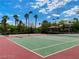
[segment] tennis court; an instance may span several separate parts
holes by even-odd
[[[72,48],[79,45],[79,34],[57,34],[53,35],[17,35],[9,40],[11,40],[11,41],[24,48],[32,52],[41,57],[45,58],[50,56],[61,52]]]
[[[16,35],[2,36],[1,34],[0,39],[0,59],[79,59],[79,50],[78,52],[79,48],[79,34],[50,34],[52,35],[44,34],[28,34],[30,35],[26,34],[19,34],[21,35]]]

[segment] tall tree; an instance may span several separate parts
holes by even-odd
[[[27,12],[24,16],[26,20],[26,28],[27,26],[27,22],[29,18],[29,14]]]
[[[79,22],[78,18],[73,18],[74,22],[73,20],[72,29],[74,32],[79,32]]]
[[[29,17],[30,15],[31,14],[34,12],[30,11],[29,11]],[[29,23],[30,23],[28,19],[28,26],[29,28]]]
[[[24,29],[24,23],[20,20],[18,25],[17,28],[19,33],[23,33]]]
[[[37,22],[38,15],[34,15],[35,21],[35,28],[36,30]]]
[[[49,22],[46,20],[45,19],[42,23],[41,28],[41,32],[44,33],[48,33]]]
[[[28,32],[29,34],[29,15],[32,14],[32,11],[29,11],[29,13],[26,13],[24,16],[26,20],[26,26],[27,28],[27,23],[28,23]],[[27,22],[27,21],[28,21],[28,22]]]
[[[13,16],[15,20],[15,26],[19,25],[18,24],[19,19],[18,15],[15,15]]]
[[[32,11],[29,11],[29,13],[26,13],[24,16],[26,20],[26,28],[27,26],[27,20],[28,22],[28,27],[29,25],[29,15],[32,14]]]
[[[7,21],[9,18],[9,17],[5,15],[5,16],[2,17],[2,22],[1,20],[2,26],[2,28],[5,33],[7,30]]]

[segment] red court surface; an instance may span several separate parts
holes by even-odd
[[[60,53],[54,55],[48,56],[50,57],[43,58],[25,49],[17,45],[9,40],[8,41],[8,37],[0,37],[0,59],[79,59],[79,46],[77,46],[73,48]]]
[[[79,46],[77,46],[73,48],[60,53],[53,55],[50,56],[45,59],[79,59]]]
[[[0,59],[42,59],[42,58],[33,53],[29,51],[24,49],[10,41],[6,38],[4,37],[0,37]]]

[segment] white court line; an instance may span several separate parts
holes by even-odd
[[[30,49],[25,47],[24,46],[13,41],[8,38],[5,37],[5,38],[19,46],[35,54],[43,58],[45,57],[43,56],[42,55],[37,53]],[[3,35],[3,37],[4,37],[4,36]]]
[[[30,49],[25,47],[24,46],[13,41],[8,38],[7,38],[4,36],[2,36],[9,40],[10,41],[23,48],[39,56],[43,58],[45,58],[58,53],[62,52],[75,47],[79,45],[79,44],[73,46],[62,50],[56,52],[48,55],[44,56],[38,53],[37,53]],[[77,41],[77,40],[76,39],[76,41]],[[75,42],[75,41],[74,40],[74,42]]]
[[[65,42],[66,39],[62,40],[61,40],[57,38],[52,39],[53,37],[49,38],[44,39],[46,40],[53,40],[51,41],[55,40],[53,41]],[[62,38],[61,37],[61,39],[62,39]]]
[[[44,47],[35,49],[32,50],[35,51],[48,48],[58,46],[56,45],[60,45],[73,42],[77,41],[79,40],[75,40],[67,42],[64,43],[56,44]]]
[[[51,37],[51,39],[49,38],[44,40],[50,40],[54,41],[52,40],[62,42],[68,42],[70,40],[61,38],[60,39],[56,38],[52,39]]]
[[[79,44],[75,45],[71,46],[73,47],[66,48],[62,50],[60,50],[54,53],[52,53],[46,56],[44,56],[44,58],[54,55],[58,53],[66,51],[77,46],[79,46]]]

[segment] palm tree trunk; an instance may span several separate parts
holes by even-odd
[[[37,28],[36,30],[37,26],[37,17],[35,20],[35,34],[36,32]]]
[[[26,29],[27,27],[27,18],[26,20]]]
[[[35,19],[35,29],[36,31],[37,23],[37,19]]]
[[[29,33],[29,16],[28,18],[28,35]]]
[[[15,27],[16,25],[16,20],[15,22]]]

